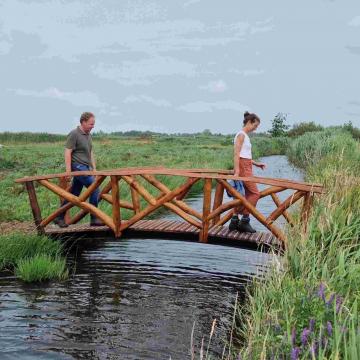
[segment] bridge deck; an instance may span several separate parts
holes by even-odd
[[[171,238],[180,238],[198,240],[199,230],[194,226],[182,221],[165,220],[159,219],[157,220],[141,220],[136,223],[125,230],[123,235],[127,236],[156,237],[164,237],[171,236]],[[229,231],[228,226],[217,226],[209,230],[209,242],[216,243],[225,243],[233,245],[256,247],[263,244],[267,247],[273,246],[277,248],[281,247],[281,243],[274,235],[269,232],[257,232],[254,234],[246,233],[242,233],[235,231]],[[75,224],[65,228],[61,228],[49,225],[46,229],[46,234],[53,237],[62,238],[107,237],[114,237],[113,231],[108,226],[95,227],[91,227],[87,224]]]

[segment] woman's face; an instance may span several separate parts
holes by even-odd
[[[253,132],[256,131],[256,130],[260,124],[260,122],[259,121],[255,121],[254,123],[249,122],[247,125],[249,132]]]

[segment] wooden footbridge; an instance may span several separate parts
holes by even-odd
[[[251,245],[276,245],[286,246],[287,240],[285,233],[274,222],[282,215],[292,227],[295,222],[287,209],[302,199],[301,221],[305,229],[309,218],[314,195],[324,192],[322,185],[278,179],[259,177],[236,177],[226,170],[192,169],[171,169],[159,167],[149,168],[130,168],[100,171],[87,171],[27,177],[15,181],[26,185],[36,227],[39,233],[54,236],[68,236],[75,237],[96,235],[121,237],[123,235],[161,236],[172,237],[176,236],[197,238],[200,242],[217,242],[228,241],[234,244]],[[250,204],[243,195],[235,190],[226,180],[245,180],[268,186],[260,192],[260,199],[270,195],[276,207],[272,213],[266,217]],[[251,234],[234,231],[230,232],[224,224],[230,220],[234,208],[241,206],[248,209],[253,216],[270,231]],[[41,185],[61,198],[69,202],[44,218],[41,214],[41,210],[36,191]],[[68,175],[74,176],[87,175],[95,176],[95,182],[78,197],[71,194],[70,189],[65,180]],[[203,196],[202,213],[186,204],[186,196],[194,185],[202,182]],[[161,219],[153,220],[145,219],[160,208],[166,208],[180,217],[183,221],[174,221]],[[111,204],[111,214],[90,204],[87,200],[96,188],[100,188],[100,200]],[[95,215],[104,222],[105,226],[95,227],[78,223],[89,213]],[[50,225],[55,218],[65,212],[68,228],[60,228]],[[277,194],[289,188],[293,192],[286,200],[281,201]],[[130,217],[124,221],[122,217],[122,209],[131,210]],[[234,199],[224,203],[223,201],[225,189]],[[69,210],[76,206],[80,211],[70,218]],[[165,183],[177,183],[178,185],[171,189]],[[215,185],[215,194],[212,200],[212,189]],[[169,182],[168,177],[177,178]]]

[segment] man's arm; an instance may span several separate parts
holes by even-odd
[[[66,171],[67,173],[71,172],[71,159],[72,149],[65,148],[65,155],[64,153],[65,159],[65,163]]]
[[[96,166],[95,157],[93,152],[91,149],[91,156],[92,170],[95,171],[96,171]]]

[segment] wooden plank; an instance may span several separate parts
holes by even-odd
[[[125,208],[130,210],[134,210],[134,209],[133,205],[129,202],[124,200],[120,200],[122,201],[119,201],[119,207],[121,208]],[[111,204],[113,203],[112,196],[108,194],[104,194],[100,197],[106,201]]]
[[[44,234],[44,228],[41,224],[42,220],[41,211],[39,206],[35,189],[34,184],[32,181],[25,184],[28,194],[30,205],[32,212],[34,220],[35,225],[38,233],[40,235]]]

